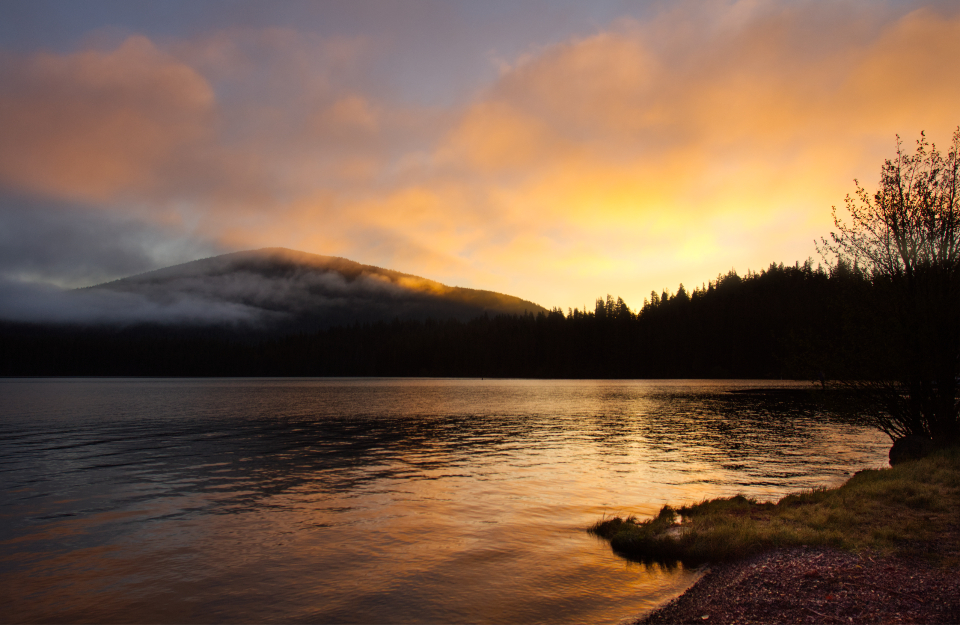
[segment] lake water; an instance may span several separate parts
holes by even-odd
[[[605,515],[653,515],[661,505],[743,493],[770,500],[797,489],[839,484],[857,469],[885,466],[888,441],[877,432],[831,422],[813,406],[797,409],[794,395],[776,389],[808,389],[808,384],[755,381],[558,381],[412,379],[7,379],[0,384],[0,621],[18,622],[614,623],[643,613],[684,590],[700,572],[638,565],[622,559],[584,529]]]

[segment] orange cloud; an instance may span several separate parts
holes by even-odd
[[[324,108],[315,115],[314,120],[315,128],[322,134],[328,134],[345,135],[355,133],[371,133],[376,132],[379,122],[377,115],[369,101],[362,96],[354,94],[341,97],[328,107]]]
[[[929,10],[920,10],[908,15],[885,30],[881,37],[864,51],[843,92],[843,102],[857,102],[844,121],[856,124],[861,132],[876,132],[878,128],[903,133],[902,127],[918,120],[929,125],[923,128],[942,131],[958,124],[958,106],[960,99],[960,31],[960,19],[947,19]]]
[[[746,2],[671,4],[649,21],[621,20],[597,33],[539,49],[503,66],[498,78],[461,104],[432,109],[410,106],[358,75],[373,47],[354,40],[326,40],[283,29],[221,33],[161,48],[137,36],[116,50],[4,60],[0,116],[0,180],[33,192],[102,202],[106,209],[128,211],[130,199],[230,247],[283,246],[350,258],[459,285],[501,290],[548,305],[580,306],[610,291],[637,307],[651,290],[699,284],[734,266],[741,271],[815,255],[813,240],[830,230],[830,205],[841,203],[856,176],[869,184],[899,133],[911,141],[922,129],[939,139],[960,122],[960,17],[922,9],[901,15],[866,4]]]
[[[469,170],[480,173],[502,172],[540,166],[553,148],[565,148],[543,121],[503,102],[494,102],[478,103],[469,109],[438,155],[441,160],[464,159]]]
[[[210,137],[215,115],[213,92],[205,80],[191,68],[162,53],[145,37],[132,37],[113,52],[84,52],[63,56],[45,53],[24,61],[11,57],[3,59],[2,80],[5,86],[0,101],[0,180],[12,187],[72,199],[102,202],[128,192],[145,193],[164,186],[164,176],[192,147]]]
[[[486,197],[517,235],[499,255],[514,261],[524,256],[534,233],[549,234],[549,245],[540,238],[536,254],[561,267],[576,247],[579,268],[596,267],[574,288],[619,291],[636,305],[649,290],[706,280],[731,266],[761,268],[773,260],[797,260],[814,253],[812,240],[830,230],[829,205],[840,203],[855,177],[873,176],[892,149],[894,132],[914,137],[922,128],[943,135],[960,121],[955,104],[960,98],[960,20],[921,10],[888,23],[862,25],[853,16],[818,5],[755,5],[752,11],[739,4],[740,15],[721,28],[689,27],[689,14],[673,13],[652,24],[625,22],[601,34],[555,46],[518,62],[468,110],[441,156],[459,155],[471,183],[487,189]],[[544,268],[534,298],[570,290],[569,274],[553,276]],[[665,40],[662,31],[676,33],[676,39]]]

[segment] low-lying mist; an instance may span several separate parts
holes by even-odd
[[[144,293],[97,288],[73,290],[47,285],[17,281],[2,281],[0,285],[0,320],[52,324],[101,325],[158,324],[171,325],[238,324],[259,323],[269,316],[269,312],[237,302],[227,301],[185,292],[166,292],[160,298]]]
[[[312,330],[339,325],[403,319],[468,319],[483,314],[541,312],[543,308],[520,299],[486,291],[449,287],[429,280],[340,259],[278,249],[271,249],[225,255],[179,265],[87,288],[71,290],[23,282],[8,281],[0,284],[0,320],[49,324],[100,325],[224,326],[248,330],[287,331]]]

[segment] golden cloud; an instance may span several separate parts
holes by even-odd
[[[517,234],[501,254],[513,262],[537,245],[536,256],[555,268],[563,265],[576,246],[579,269],[596,266],[577,288],[604,276],[613,277],[635,304],[649,289],[704,280],[731,266],[760,268],[786,254],[802,259],[813,252],[812,239],[829,231],[829,206],[840,202],[856,176],[868,180],[894,148],[894,132],[913,137],[922,129],[945,135],[958,121],[956,104],[960,99],[960,20],[923,10],[871,28],[843,19],[831,21],[819,13],[824,5],[767,10],[770,5],[758,5],[763,9],[723,29],[685,29],[686,23],[656,22],[656,29],[676,32],[681,41],[667,40],[649,24],[625,22],[604,33],[554,46],[511,67],[464,115],[439,155],[458,155],[470,184],[487,189],[486,200]],[[536,298],[563,291],[570,275],[552,278],[544,267]],[[593,260],[586,260],[583,248],[592,249]]]
[[[537,50],[504,67],[499,77],[464,104],[436,109],[416,108],[356,80],[359,43],[319,41],[288,31],[218,35],[163,51],[143,37],[133,37],[117,50],[5,60],[0,108],[0,180],[19,189],[109,203],[122,194],[135,195],[140,203],[164,203],[163,188],[189,189],[187,210],[196,230],[233,247],[285,246],[351,258],[456,284],[501,290],[548,305],[578,306],[610,291],[637,307],[650,290],[701,283],[734,266],[742,271],[813,255],[813,239],[830,231],[830,205],[840,203],[856,177],[868,182],[894,147],[894,132],[911,139],[924,129],[938,139],[960,123],[960,17],[926,10],[897,15],[826,3],[742,2],[733,4],[679,3],[650,21],[621,21],[598,33]],[[244,96],[215,100],[211,83]]]
[[[134,36],[113,52],[83,52],[62,56],[45,53],[26,60],[9,57],[3,59],[3,90],[0,100],[0,180],[12,187],[72,199],[103,202],[123,193],[152,191],[162,184],[162,177],[185,152],[210,137],[214,119],[214,94],[205,80],[194,70],[162,53],[147,38]]]

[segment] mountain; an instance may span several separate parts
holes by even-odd
[[[463,321],[483,315],[538,313],[548,311],[537,304],[511,296],[489,291],[447,286],[421,277],[359,263],[342,258],[312,254],[281,248],[265,248],[207,258],[133,276],[80,290],[85,297],[97,297],[126,302],[132,313],[126,316],[128,322],[140,315],[143,321],[200,325],[226,322],[276,331],[312,330],[340,325],[391,320],[455,319]]]

